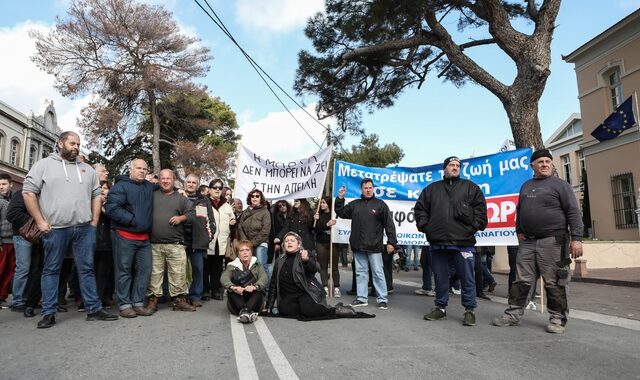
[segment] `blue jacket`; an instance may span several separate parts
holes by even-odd
[[[127,176],[121,175],[116,177],[114,186],[110,189],[105,207],[107,215],[111,218],[111,228],[136,233],[151,233],[153,217],[153,192],[160,187],[147,181],[137,182],[132,180]]]

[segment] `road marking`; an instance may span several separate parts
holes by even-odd
[[[285,356],[276,342],[262,318],[258,318],[254,324],[267,354],[279,378],[283,380],[297,380],[299,379]]]
[[[253,358],[247,340],[243,325],[237,321],[237,317],[230,313],[230,322],[232,338],[236,363],[236,367],[238,371],[239,379],[248,379],[255,380],[259,379]]]

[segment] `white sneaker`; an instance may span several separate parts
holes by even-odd
[[[453,288],[452,291],[454,295],[461,295],[461,290]]]
[[[327,288],[325,285],[324,290],[327,295],[329,295],[329,291],[328,287]]]
[[[533,310],[537,310],[537,308],[536,304],[532,301],[530,301],[526,308],[526,309]]]
[[[425,290],[421,288],[419,289],[414,290],[414,293],[417,295],[423,295],[433,297],[435,297],[435,291],[433,290]]]
[[[334,289],[333,296],[336,298],[341,298],[341,293],[340,288],[336,287]]]
[[[251,323],[252,323],[256,321],[258,317],[258,313],[256,312],[252,312],[249,319]]]

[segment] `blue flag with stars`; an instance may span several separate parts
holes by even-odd
[[[615,138],[627,129],[631,128],[636,123],[632,108],[632,96],[618,106],[618,108],[601,123],[591,134],[595,138],[600,141],[603,141]]]

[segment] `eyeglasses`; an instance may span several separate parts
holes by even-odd
[[[260,198],[262,197],[258,194],[253,194],[252,193],[251,198]]]
[[[212,187],[211,188],[211,189],[216,190],[222,190],[223,187],[221,186],[214,186]]]
[[[287,206],[287,205],[283,203],[278,206],[281,207],[282,209],[282,207],[286,208]]]

